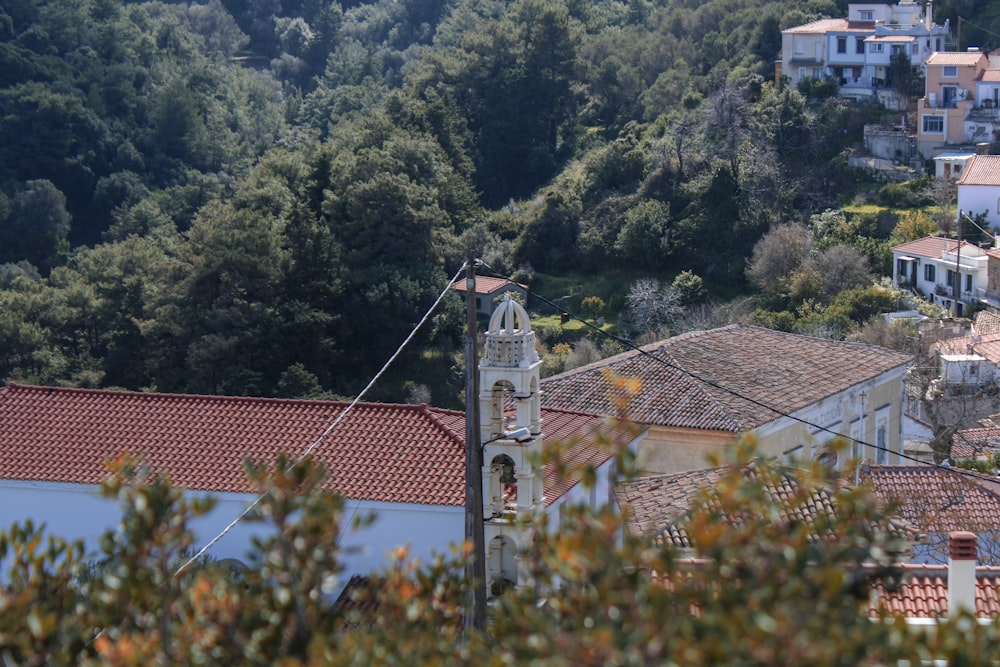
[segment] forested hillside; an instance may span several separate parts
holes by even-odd
[[[857,185],[842,152],[880,112],[774,82],[781,28],[846,12],[846,3],[823,0],[636,0],[632,2],[560,0],[418,0],[336,4],[323,0],[211,0],[207,2],[123,2],[119,0],[9,0],[0,5],[0,376],[2,380],[195,392],[294,396],[352,394],[376,371],[454,273],[470,247],[501,272],[671,277],[686,269],[711,284],[746,291],[746,263],[760,237],[782,223],[800,222],[846,203]],[[403,401],[416,384],[430,384],[436,404],[458,401],[460,376],[453,368],[461,334],[461,309],[453,297],[375,397]],[[936,2],[934,18],[976,17],[962,35],[986,47],[1000,25],[1000,10],[985,0]]]

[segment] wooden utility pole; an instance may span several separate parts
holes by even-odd
[[[479,384],[476,349],[477,339],[475,258],[470,254],[467,260],[466,281],[467,328],[465,354],[466,378],[466,448],[465,541],[473,549],[467,558],[465,568],[466,580],[470,588],[467,597],[465,619],[466,631],[485,631],[486,619],[486,578],[482,486],[482,452],[479,421]]]
[[[953,285],[954,307],[954,316],[957,318],[960,314],[959,310],[960,308],[959,301],[961,285],[960,260],[961,254],[962,232],[962,225],[961,214],[957,219],[957,236],[956,257],[955,280]]]

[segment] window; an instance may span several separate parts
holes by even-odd
[[[965,292],[971,292],[973,283],[973,277],[970,273],[965,276]]]
[[[1000,199],[998,199],[997,208],[998,213],[1000,213]]]
[[[898,275],[902,278],[906,278],[907,274],[907,263],[904,259],[899,259],[897,263],[897,271]]]
[[[950,288],[955,288],[957,284],[956,281],[956,272],[948,268],[947,273],[947,286]]]
[[[837,36],[836,41],[837,39],[836,52],[839,54],[845,54],[847,51],[847,36]]]
[[[856,37],[855,40],[856,44],[855,53],[858,54],[864,54],[865,50],[864,43],[864,37]]]
[[[924,133],[944,133],[944,120],[943,116],[931,115],[926,115],[922,117],[922,127]]]
[[[876,435],[876,462],[880,464],[884,464],[888,462],[887,424],[881,423],[877,426]]]
[[[914,55],[918,55],[919,51],[919,48],[917,44],[912,44],[911,47],[911,54]]]
[[[896,56],[904,52],[905,46],[896,44],[897,45],[891,45],[891,55]]]
[[[943,66],[942,71],[942,75],[945,77],[957,77],[957,66],[951,65],[953,66]]]
[[[874,42],[869,46],[871,46],[870,51],[872,53],[883,53],[883,49],[884,45],[880,42]]]
[[[794,46],[794,51],[796,55],[802,55],[804,52],[804,46],[802,40],[796,40]]]
[[[873,10],[859,10],[859,16],[860,20],[871,21],[874,17]]]
[[[924,280],[930,282],[934,282],[936,279],[936,269],[935,265],[931,264],[926,264],[924,267]]]

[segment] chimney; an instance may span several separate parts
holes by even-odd
[[[925,8],[924,21],[924,28],[929,32],[933,29],[933,5],[932,0],[928,0],[927,4]]]
[[[948,534],[948,617],[955,617],[962,609],[975,615],[976,611],[976,578],[977,538],[976,534],[966,531],[953,531]]]

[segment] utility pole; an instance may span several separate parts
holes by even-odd
[[[482,452],[479,419],[479,382],[476,351],[477,337],[475,260],[471,252],[467,259],[466,278],[467,332],[465,352],[466,380],[466,446],[465,541],[472,547],[472,553],[466,558],[465,573],[469,590],[466,595],[465,632],[485,630],[486,610],[486,578],[482,486]]]
[[[954,291],[954,314],[956,318],[960,315],[959,311],[960,305],[959,301],[961,284],[960,262],[962,237],[962,220],[960,214],[957,220],[957,236],[956,259],[955,278],[953,287]]]

